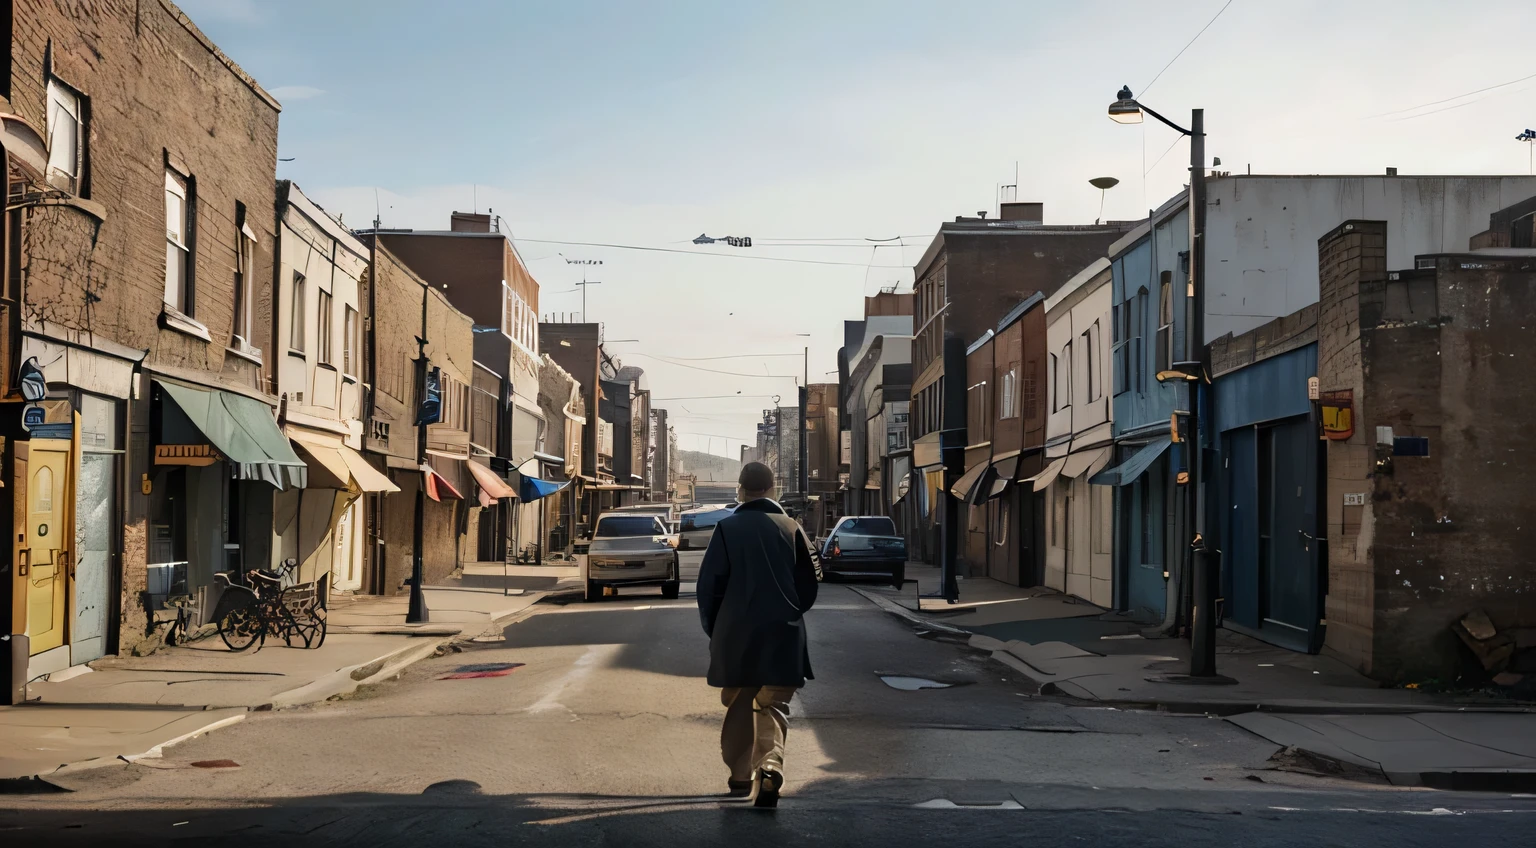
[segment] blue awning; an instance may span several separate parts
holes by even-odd
[[[518,498],[524,502],[533,502],[556,493],[570,485],[568,481],[549,481],[526,475],[522,475],[519,483]]]
[[[1122,463],[1096,474],[1089,480],[1090,484],[1116,486],[1127,485],[1141,476],[1147,469],[1171,445],[1171,437],[1166,434],[1143,446]]]

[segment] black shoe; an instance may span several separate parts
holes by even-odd
[[[754,806],[760,808],[776,808],[784,781],[783,775],[776,770],[769,768],[763,768],[760,772],[757,796],[754,802]]]
[[[744,798],[751,795],[754,785],[754,781],[750,779],[744,781],[728,780],[728,797],[735,798]]]

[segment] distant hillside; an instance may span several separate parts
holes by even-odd
[[[721,482],[735,484],[739,476],[741,464],[739,460],[697,451],[680,450],[680,473],[695,475],[698,482]]]

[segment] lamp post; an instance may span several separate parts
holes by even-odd
[[[803,377],[798,394],[799,411],[798,432],[798,477],[797,484],[801,500],[802,524],[808,503],[808,452],[807,435],[808,389],[808,345],[803,350]],[[811,337],[810,333],[797,333],[799,337]]]
[[[1189,486],[1186,496],[1186,509],[1193,513],[1193,536],[1190,541],[1193,605],[1191,616],[1191,678],[1217,679],[1215,664],[1215,613],[1218,578],[1206,544],[1203,441],[1200,427],[1203,387],[1208,381],[1207,347],[1204,339],[1205,307],[1206,209],[1205,134],[1203,130],[1203,109],[1192,109],[1189,129],[1185,129],[1137,101],[1129,88],[1124,86],[1108,109],[1108,116],[1117,123],[1132,124],[1143,122],[1143,112],[1190,139],[1190,160],[1191,274],[1189,286],[1193,304],[1190,332],[1186,337],[1186,361],[1174,363],[1174,370],[1159,373],[1158,380],[1181,379],[1189,385]]]

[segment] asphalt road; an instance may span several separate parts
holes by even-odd
[[[707,646],[690,597],[673,602],[637,589],[599,603],[542,604],[536,613],[506,628],[506,642],[480,644],[424,662],[349,699],[288,711],[252,714],[246,722],[170,749],[162,760],[83,772],[69,783],[73,793],[0,797],[0,844],[64,846],[200,841],[224,845],[625,845],[944,844],[1359,845],[1524,844],[1536,823],[1536,798],[1394,790],[1277,771],[1268,763],[1275,747],[1217,719],[1095,709],[1029,696],[1009,670],[960,645],[922,637],[845,586],[828,585],[808,619],[816,677],[795,701],[787,759],[789,783],[780,810],[768,814],[720,798],[726,774],[717,752],[719,700],[702,680]],[[466,665],[521,663],[505,676],[443,680]],[[949,687],[906,692],[883,683],[880,674],[926,678]],[[224,769],[193,766],[219,759],[238,764]]]

